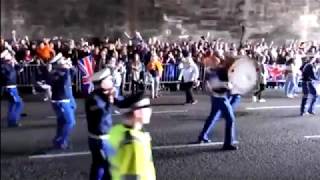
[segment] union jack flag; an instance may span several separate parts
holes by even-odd
[[[94,73],[95,62],[93,57],[90,55],[83,58],[78,61],[78,66],[82,76],[82,84],[87,84],[91,83],[91,78]]]

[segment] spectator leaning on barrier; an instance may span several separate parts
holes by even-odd
[[[140,62],[140,58],[138,54],[135,54],[133,61],[131,64],[131,70],[132,68],[131,75],[132,79],[131,84],[131,90],[132,94],[134,94],[136,93],[143,82],[142,79],[143,74],[142,73],[142,63]]]
[[[159,97],[160,79],[162,75],[163,69],[162,65],[160,62],[158,57],[154,51],[151,57],[150,61],[147,66],[147,68],[151,76],[151,95],[152,99],[157,98]]]
[[[49,43],[49,39],[45,39],[44,41],[40,43],[39,47],[37,49],[37,56],[45,62],[48,62],[55,54],[54,49],[50,47]]]

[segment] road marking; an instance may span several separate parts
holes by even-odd
[[[169,110],[167,111],[154,111],[153,114],[158,114],[173,113],[181,113],[188,112],[188,110],[170,110],[172,111]]]
[[[196,147],[200,147],[215,146],[222,145],[225,143],[223,142],[214,142],[210,143],[196,144],[190,144],[174,145],[160,146],[156,146],[151,149],[155,150],[172,149],[174,149],[189,148]],[[234,144],[238,144],[240,142],[236,141],[235,140]]]
[[[79,156],[88,155],[91,153],[88,151],[84,151],[86,152],[73,152],[67,153],[51,154],[35,155],[29,156],[29,159],[42,159],[53,158],[66,157]]]
[[[310,136],[304,136],[304,138],[309,139],[320,139],[320,135],[314,135]]]
[[[188,144],[174,145],[160,146],[156,146],[151,149],[155,150],[174,149],[188,148],[197,147],[203,147],[214,146],[223,145],[223,142],[211,142],[213,143],[197,144]],[[65,153],[51,154],[35,155],[29,156],[29,159],[42,159],[55,158],[66,157],[81,156],[90,155],[90,152],[88,151],[85,151],[81,152],[73,152]],[[233,143],[236,144],[240,143],[237,141]]]
[[[296,105],[292,106],[269,106],[253,107],[246,107],[246,110],[252,111],[255,110],[261,110],[276,109],[293,109],[300,108],[300,105]],[[320,105],[316,105],[316,107],[320,107]]]
[[[184,113],[189,111],[187,110],[171,110],[166,111],[154,111],[153,114],[158,114],[173,113]],[[83,118],[87,116],[84,114],[80,114],[76,116],[79,118]],[[51,119],[55,119],[57,117],[55,116],[47,116],[47,118]],[[119,116],[123,114],[121,114],[111,114],[114,116]]]

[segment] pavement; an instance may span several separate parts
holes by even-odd
[[[185,98],[182,94],[165,95],[154,101],[153,114],[151,122],[146,129],[152,134],[153,154],[158,180],[209,180],[213,179],[240,180],[275,179],[320,180],[320,115],[299,116],[299,110],[300,98],[288,99],[278,90],[269,90],[263,95],[268,102],[262,103],[252,103],[249,96],[244,97],[236,113],[237,138],[239,150],[235,151],[222,151],[221,148],[224,137],[224,120],[219,121],[213,131],[212,139],[215,143],[206,146],[190,145],[191,142],[195,142],[209,112],[210,108],[209,98],[204,95],[197,95],[198,105],[183,105]],[[38,154],[51,146],[51,141],[55,132],[55,116],[49,102],[42,102],[40,96],[25,96],[25,111],[28,115],[22,119],[22,128],[8,129],[5,122],[6,102],[2,102],[1,123],[1,179],[8,180],[77,180],[88,179],[91,160],[87,145],[87,129],[82,99],[77,100],[78,107],[77,112],[77,123],[71,137],[73,149],[66,152],[54,152],[43,156]],[[115,114],[114,119],[116,124],[121,120],[121,116]],[[320,112],[319,103],[316,111]]]

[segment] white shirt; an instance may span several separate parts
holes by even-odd
[[[183,79],[182,78],[183,76],[184,82],[192,82],[196,81],[199,77],[199,69],[195,63],[191,63],[189,66],[185,66],[182,70],[179,77],[179,80]]]

